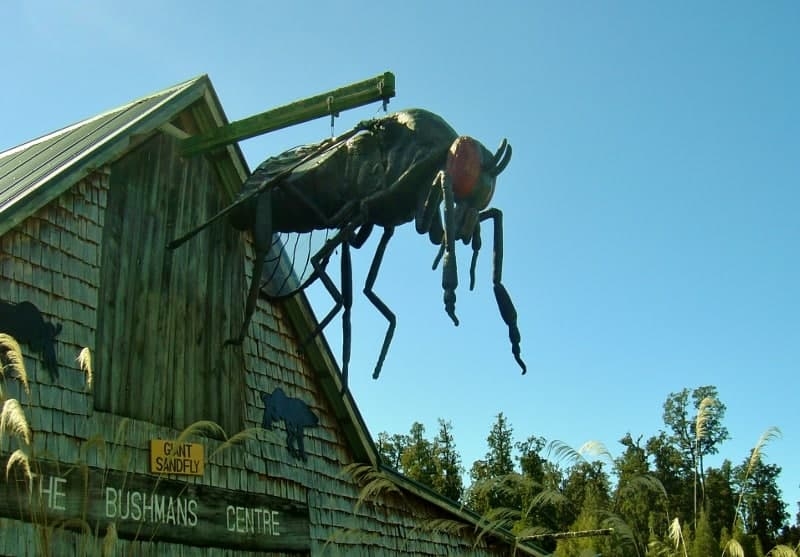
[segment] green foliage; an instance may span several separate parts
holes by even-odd
[[[434,478],[436,474],[436,466],[434,462],[433,446],[431,442],[425,438],[425,428],[421,423],[417,422],[412,424],[408,437],[407,445],[404,448],[400,456],[401,469],[405,475],[427,486],[432,486]]]
[[[707,557],[715,555],[718,551],[719,543],[715,538],[708,519],[708,515],[705,511],[701,511],[697,521],[697,525],[691,545],[691,550],[690,555],[693,557]]]
[[[497,416],[495,421],[487,438],[488,451],[486,454],[483,466],[479,467],[481,473],[486,475],[486,477],[493,478],[512,473],[514,469],[512,454],[513,446],[513,429],[501,411]],[[477,477],[472,478],[478,480],[485,478]]]
[[[455,501],[461,498],[464,490],[462,476],[461,457],[457,450],[450,422],[440,419],[437,435],[432,441],[426,438],[424,425],[418,422],[413,423],[407,435],[397,434],[391,435],[385,432],[379,433],[376,445],[383,462],[412,479]]]
[[[765,464],[759,456],[755,459],[751,458],[734,470],[734,483],[741,495],[738,510],[738,516],[742,521],[747,532],[754,536],[762,547],[770,547],[774,546],[781,528],[788,516],[777,482],[781,469],[778,465]]]
[[[705,513],[712,531],[720,534],[723,529],[728,529],[733,525],[737,500],[733,485],[733,466],[729,460],[725,460],[719,468],[710,468],[706,470],[705,487],[706,494],[705,507]]]
[[[404,449],[408,442],[406,436],[401,434],[396,434],[390,435],[386,432],[382,432],[378,434],[376,443],[379,454],[383,463],[397,470],[401,470],[401,456]]]
[[[718,453],[729,434],[723,423],[725,407],[718,399],[716,387],[706,386],[670,394],[664,404],[665,429],[643,441],[643,435],[635,438],[628,432],[620,441],[624,452],[615,459],[601,443],[590,442],[577,449],[558,441],[548,441],[534,434],[514,443],[513,429],[503,413],[498,413],[487,437],[487,451],[484,458],[474,461],[470,468],[471,483],[464,497],[467,506],[483,516],[479,529],[484,534],[495,528],[505,528],[522,540],[534,540],[557,557],[580,557],[601,554],[605,557],[640,557],[660,555],[667,557],[759,557],[768,556],[799,557],[800,513],[795,527],[784,524],[788,516],[777,482],[782,468],[763,461],[763,447],[780,433],[774,427],[767,430],[744,463],[735,467],[726,459],[719,468],[704,468],[703,457]],[[399,463],[399,467],[442,482],[445,461],[462,470],[452,443],[451,423],[440,421],[440,432],[432,442],[425,440],[422,426],[415,423],[409,435],[378,435],[378,446],[385,461]],[[597,535],[601,528],[614,528],[611,536]]]
[[[433,442],[433,453],[435,473],[432,483],[433,489],[456,502],[461,498],[464,490],[462,476],[461,458],[456,448],[451,422],[439,419],[439,430]]]
[[[512,478],[514,467],[512,455],[513,444],[513,429],[508,423],[502,412],[498,414],[487,438],[488,450],[484,458],[473,463],[470,473],[473,485],[469,492],[467,501],[468,505],[480,514],[485,514],[494,509],[501,509],[522,508],[522,494],[519,490],[507,488],[506,483],[517,483],[517,478]]]

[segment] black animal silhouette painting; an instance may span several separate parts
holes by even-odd
[[[0,332],[14,337],[18,343],[26,345],[41,356],[45,367],[49,372],[51,377],[54,381],[58,376],[58,368],[56,354],[56,337],[62,330],[62,324],[55,325],[45,321],[40,311],[33,303],[26,301],[15,303],[0,300]]]
[[[317,426],[319,421],[305,402],[299,399],[287,396],[281,388],[277,388],[271,393],[262,393],[261,398],[265,405],[262,426],[266,429],[272,428],[275,422],[283,420],[286,431],[286,437],[287,449],[291,455],[304,461],[307,460],[303,442],[304,428]]]

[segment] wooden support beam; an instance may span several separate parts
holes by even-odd
[[[386,101],[395,96],[395,77],[390,71],[379,76],[285,105],[220,127],[210,132],[184,139],[181,143],[181,150],[184,157],[211,151],[238,141],[324,116],[335,115],[342,111],[361,106],[377,101]]]

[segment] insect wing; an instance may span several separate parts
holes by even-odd
[[[313,282],[317,277],[311,262],[311,257],[320,250],[330,235],[330,230],[315,230],[310,232],[300,233],[277,233],[273,235],[273,244],[266,258],[262,275],[262,291],[268,298],[283,298],[293,295]]]
[[[315,251],[316,240],[313,236],[325,236],[323,234],[274,233],[272,241],[272,246],[265,259],[262,276],[261,290],[267,297],[278,298],[290,296],[314,280],[310,257]],[[304,160],[324,146],[324,142],[319,144],[304,145],[290,149],[267,159],[258,166],[243,184],[239,199],[263,193],[264,187],[271,183],[273,187],[281,187],[283,180],[273,181],[284,174],[302,171]],[[243,222],[251,222],[253,217],[249,215],[243,215]]]

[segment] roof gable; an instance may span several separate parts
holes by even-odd
[[[222,125],[227,121],[207,76],[200,76],[136,100],[119,107],[84,120],[0,153],[0,234],[4,233],[63,192],[91,171],[111,161],[129,148],[137,136],[143,136],[164,125],[168,125],[170,120],[194,102],[204,97],[215,126]],[[237,152],[239,160],[234,163],[242,170],[242,179],[247,172],[243,157]]]

